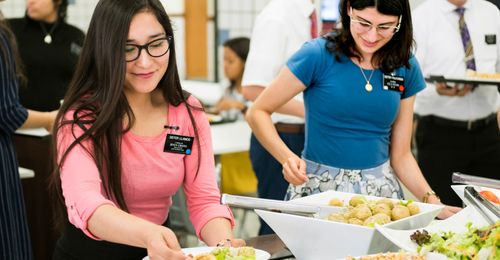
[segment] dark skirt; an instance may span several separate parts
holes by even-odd
[[[79,229],[78,229],[73,225],[69,223],[66,223],[64,232],[57,242],[53,257],[53,260],[86,260],[90,259],[97,260],[107,260],[111,259],[116,260],[140,260],[147,256],[147,249],[120,244],[104,241],[99,241],[92,239],[86,235]]]

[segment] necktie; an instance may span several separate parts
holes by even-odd
[[[465,55],[466,68],[472,70],[476,71],[476,66],[474,56],[473,48],[472,43],[467,25],[465,22],[464,17],[465,8],[461,7],[458,8],[454,10],[459,14],[459,28],[461,35],[463,47],[464,47]]]
[[[314,9],[310,16],[311,26],[310,30],[311,34],[311,38],[313,39],[317,37],[318,37],[318,30],[317,17],[316,10]]]

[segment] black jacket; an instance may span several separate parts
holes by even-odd
[[[64,95],[75,69],[84,38],[84,33],[79,29],[62,21],[52,24],[44,23],[46,31],[42,30],[42,23],[26,17],[7,20],[16,37],[22,61],[24,66],[24,70],[28,80],[27,86],[20,86],[20,96],[21,104],[30,109],[45,111],[51,111],[59,108],[61,99],[63,99]],[[44,39],[48,30],[51,34],[52,40],[50,44],[45,43]]]

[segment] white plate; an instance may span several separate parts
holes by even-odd
[[[207,114],[207,116],[209,120],[210,123],[219,123],[223,121],[223,117],[220,115],[211,114]]]
[[[468,222],[472,222],[474,226],[479,227],[489,225],[478,212],[473,207],[467,207],[446,220],[437,220],[433,222],[429,226],[424,228],[430,233],[437,233],[443,231],[452,231],[458,233],[462,233],[467,231],[466,224]],[[406,251],[412,252],[416,252],[418,247],[410,238],[410,235],[414,233],[417,229],[405,230],[400,230],[392,229],[386,226],[376,225],[376,229],[385,237],[400,248]]]
[[[198,254],[211,252],[214,248],[215,247],[194,247],[190,248],[185,248],[181,250],[186,254],[191,254],[194,256]],[[266,260],[270,258],[270,254],[267,252],[262,250],[256,249],[255,250],[256,256],[256,260]]]
[[[193,247],[189,248],[183,248],[182,250],[187,256],[187,254],[191,254],[194,256],[203,253],[207,253],[211,252],[214,248],[215,247]],[[267,252],[259,249],[255,249],[256,255],[256,260],[267,260],[270,258],[270,254]],[[148,258],[147,256],[142,259],[144,260],[149,260],[149,256]]]

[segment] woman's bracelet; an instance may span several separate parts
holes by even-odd
[[[439,200],[440,200],[439,196],[432,190],[431,190],[427,192],[426,192],[422,198],[422,202],[427,203],[428,203],[429,198],[430,196],[434,196]]]
[[[247,114],[246,113],[248,109],[249,108],[245,105],[243,108],[242,110],[241,108],[241,113],[243,114]]]
[[[219,241],[216,245],[216,247],[224,247],[226,246],[231,247],[231,239],[226,239]]]

